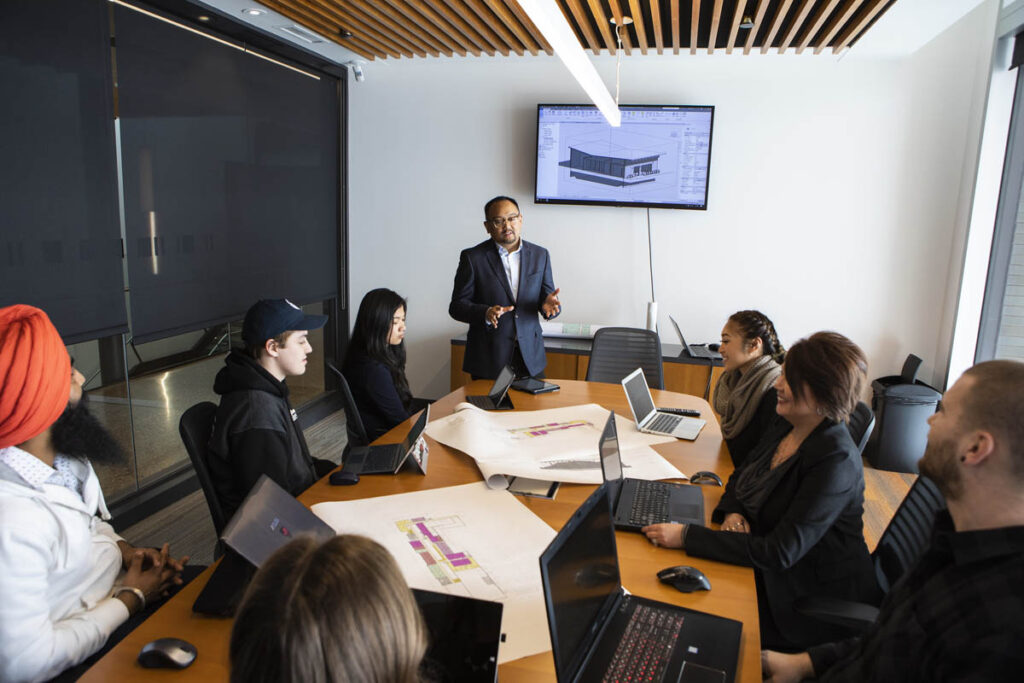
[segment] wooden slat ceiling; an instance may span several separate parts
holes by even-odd
[[[557,3],[584,48],[598,55],[605,51],[614,55],[619,47],[615,28],[625,16],[634,21],[620,33],[625,54],[721,52],[788,52],[838,53],[854,44],[896,0],[550,0]],[[439,56],[552,54],[552,49],[515,0],[259,0],[263,5],[368,59]],[[741,27],[748,20],[754,24],[751,28]]]

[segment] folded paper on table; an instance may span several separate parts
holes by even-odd
[[[595,403],[536,411],[489,412],[461,402],[453,414],[427,424],[426,433],[433,439],[464,452],[475,460],[488,486],[495,488],[507,488],[506,475],[569,483],[598,484],[603,481],[598,452],[598,442],[609,411]],[[673,437],[641,433],[637,430],[633,421],[616,414],[616,424],[625,476],[640,479],[686,479],[685,475],[649,446],[674,441]]]
[[[385,546],[394,557],[411,587],[504,603],[502,630],[506,637],[499,650],[499,664],[551,649],[545,606],[537,559],[555,535],[555,531],[508,492],[491,490],[482,482],[469,484],[359,500],[323,503],[312,506],[312,511],[339,533],[354,533],[368,536]]]

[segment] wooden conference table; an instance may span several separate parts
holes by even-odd
[[[681,551],[654,547],[640,533],[616,532],[623,586],[635,594],[739,620],[744,626],[736,681],[756,682],[761,680],[758,616],[753,570],[687,556]],[[232,620],[200,616],[191,612],[191,605],[210,576],[208,569],[127,637],[86,673],[81,681],[156,681],[160,680],[225,681],[229,678],[228,646]],[[430,453],[427,477],[404,472],[396,476],[366,475],[357,486],[335,487],[321,479],[298,498],[307,506],[326,501],[357,499],[475,482],[483,479],[472,458],[429,439]],[[699,409],[708,422],[696,442],[678,441],[653,447],[684,473],[710,469],[726,479],[733,469],[717,423],[707,403],[696,396],[651,390],[658,406]],[[532,410],[595,402],[621,415],[630,416],[621,385],[560,380],[561,392],[534,396],[520,392],[511,392],[516,409]],[[135,660],[144,644],[161,637],[179,637],[194,643],[200,654],[190,668],[180,671],[143,669]],[[521,502],[555,529],[560,529],[595,486],[563,484],[554,501],[520,497]],[[556,680],[550,651],[501,665],[498,679],[503,682]],[[686,595],[660,583],[654,573],[663,567],[687,563],[703,570],[714,589]],[[483,394],[489,389],[490,382],[476,381],[447,395],[431,406],[431,418],[448,416],[467,393]],[[721,496],[721,487],[704,486],[706,509],[709,516]],[[399,442],[411,425],[411,419],[385,435],[380,442]]]

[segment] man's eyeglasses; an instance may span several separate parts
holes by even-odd
[[[492,218],[487,221],[493,228],[501,228],[508,224],[514,224],[520,221],[522,217],[521,212],[513,215],[501,217],[496,217]]]

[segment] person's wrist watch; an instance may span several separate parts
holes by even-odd
[[[123,592],[131,592],[136,596],[139,602],[139,612],[143,611],[146,606],[146,597],[144,593],[141,589],[134,587],[121,585],[114,589],[111,597],[116,598]]]

